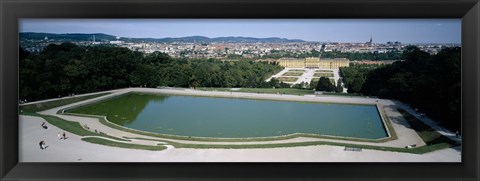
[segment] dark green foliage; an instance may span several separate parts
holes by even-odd
[[[317,84],[316,89],[318,91],[323,91],[330,92],[335,91],[336,88],[335,87],[330,81],[329,78],[324,77],[320,77],[320,78]]]
[[[430,55],[413,46],[406,48],[404,55],[406,60],[402,62],[396,62],[393,64],[371,71],[367,76],[361,91],[364,95],[371,95],[380,97],[397,99],[407,103],[418,109],[435,120],[439,120],[443,125],[455,131],[460,130],[461,112],[461,49],[458,47],[442,49],[437,55]]]
[[[20,69],[19,78],[20,98],[30,101],[65,96],[73,93],[77,94],[122,88],[143,86],[150,87],[164,86],[179,87],[260,87],[264,88],[269,87],[289,87],[289,85],[278,81],[264,82],[265,79],[281,70],[281,66],[260,62],[256,63],[246,60],[231,62],[224,62],[212,59],[205,60],[175,59],[163,53],[157,52],[146,54],[124,48],[106,45],[92,46],[80,46],[70,43],[64,43],[59,45],[51,44],[38,54],[29,54],[20,47]]]
[[[450,145],[451,146],[460,146],[456,142],[442,135],[432,128],[416,118],[414,116],[402,109],[398,109],[398,110],[409,124],[417,133],[427,145],[446,144]]]
[[[339,93],[343,92],[343,88],[341,84],[342,82],[340,78],[337,82],[337,83],[336,87],[335,92]]]
[[[25,112],[33,112],[31,113],[47,110],[53,108],[58,107],[77,102],[102,96],[110,94],[111,93],[99,93],[101,94],[87,95],[89,96],[74,97],[49,101],[35,104],[23,105],[19,107],[20,111]]]
[[[370,72],[370,71],[379,67],[381,67],[381,65],[372,65],[354,64],[350,64],[350,66],[348,67],[342,67],[339,69],[339,73],[342,78],[346,88],[347,88],[348,93],[360,93],[363,84],[365,80],[366,74]]]

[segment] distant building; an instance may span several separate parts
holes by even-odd
[[[358,61],[352,61],[353,64],[358,64],[375,65],[386,65],[391,64],[399,60],[384,60],[380,61],[366,60],[360,60]]]
[[[316,68],[333,69],[337,69],[340,67],[347,67],[349,66],[349,62],[350,61],[345,58],[327,59],[322,59],[314,57],[311,57],[303,59],[289,58],[282,58],[278,60],[279,64],[280,65],[286,68]]]
[[[373,40],[371,36],[369,42],[367,42],[364,44],[371,45],[373,44]]]
[[[123,41],[120,41],[120,37],[116,37],[117,40],[115,41],[111,41],[108,43],[113,44],[123,44]]]
[[[123,41],[117,41],[119,40],[115,41],[111,41],[108,43],[113,44],[123,44]]]

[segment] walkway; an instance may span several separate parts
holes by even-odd
[[[19,162],[460,162],[461,158],[461,153],[453,149],[447,149],[433,152],[421,155],[393,152],[389,152],[364,149],[360,152],[343,151],[344,147],[323,145],[317,146],[294,147],[284,148],[256,149],[204,149],[170,148],[160,151],[155,151],[128,149],[92,144],[81,140],[80,136],[67,134],[68,140],[59,140],[56,133],[64,131],[54,126],[49,125],[49,129],[45,130],[40,126],[43,121],[41,118],[28,116],[20,116],[19,123]],[[40,150],[37,143],[43,139],[49,147],[45,150]]]

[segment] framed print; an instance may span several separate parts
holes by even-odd
[[[319,1],[292,2],[270,1],[213,1],[193,2],[147,1],[143,2],[121,1],[65,1],[2,2],[1,120],[2,180],[50,179],[252,179],[331,179],[335,180],[376,179],[448,179],[478,180],[478,121],[478,28],[479,8],[478,1],[391,1],[339,2]]]

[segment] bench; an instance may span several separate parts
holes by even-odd
[[[404,147],[408,149],[409,148],[415,148],[416,146],[416,144],[412,144],[414,145],[409,145]]]

